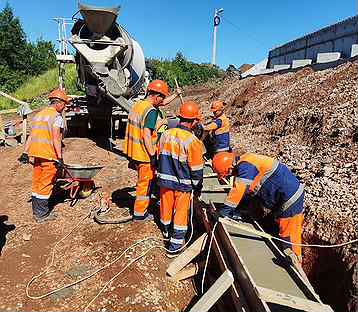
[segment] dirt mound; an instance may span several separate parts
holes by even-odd
[[[222,99],[227,103],[226,112],[233,126],[232,137],[232,144],[235,148],[239,146],[251,151],[274,156],[285,162],[306,185],[304,239],[306,243],[338,244],[355,238],[358,218],[357,197],[357,150],[356,146],[357,140],[356,105],[357,97],[357,61],[344,63],[338,67],[315,72],[308,67],[296,72],[266,76],[251,77],[243,80],[227,78],[213,85],[209,84],[189,89],[187,98],[198,101],[202,105],[205,116],[209,116],[208,101],[215,99]],[[307,273],[324,301],[334,306],[336,311],[355,311],[357,298],[355,292],[357,285],[357,248],[351,245],[346,247],[322,251],[317,249],[304,249],[305,260],[304,265]]]

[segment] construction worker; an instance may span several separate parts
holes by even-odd
[[[272,211],[279,226],[279,237],[288,242],[301,244],[301,237],[303,218],[304,186],[288,168],[288,167],[273,158],[252,153],[246,153],[239,155],[232,152],[222,152],[215,155],[212,162],[214,171],[218,174],[219,180],[230,175],[235,177],[233,186],[227,197],[223,206],[220,210],[220,213],[223,217],[236,218],[240,217],[240,211],[235,211],[236,207],[239,205],[245,194],[257,196],[265,207]],[[301,263],[302,257],[301,247],[283,243],[283,251],[287,248],[292,249]]]
[[[133,218],[135,221],[150,220],[154,217],[148,214],[148,209],[150,202],[150,197],[154,184],[154,180],[157,158],[156,154],[157,150],[158,132],[163,125],[163,114],[159,108],[168,104],[181,94],[181,90],[178,88],[175,93],[169,96],[169,88],[166,82],[159,80],[154,80],[148,84],[146,98],[134,104],[129,114],[123,150],[124,154],[128,156],[130,163],[129,167],[137,170],[138,174],[138,178],[136,188],[136,198],[134,208]]]
[[[188,215],[192,198],[191,194],[193,190],[195,195],[199,196],[202,186],[204,159],[203,161],[204,148],[203,144],[194,134],[192,130],[200,116],[198,106],[195,102],[189,101],[183,103],[180,107],[178,115],[180,120],[178,126],[164,132],[159,143],[159,157],[158,182],[160,189],[160,217],[163,235],[166,238],[170,238],[169,245],[169,255],[179,251],[185,242],[185,237],[188,226]],[[172,221],[173,219],[173,225],[171,229]]]
[[[49,200],[55,183],[58,164],[63,164],[62,143],[62,137],[61,130],[64,126],[64,122],[61,114],[65,107],[69,102],[69,98],[64,91],[57,89],[50,93],[48,97],[50,102],[48,106],[35,115],[32,121],[31,133],[26,142],[24,152],[18,160],[23,163],[29,163],[29,156],[34,157],[32,184],[32,205],[33,215],[36,221],[40,223],[49,220],[53,219],[57,216],[50,212]]]
[[[214,146],[214,154],[219,152],[226,151],[230,151],[230,123],[224,112],[224,105],[223,101],[216,100],[212,102],[211,107],[211,111],[213,114],[214,119],[209,124],[204,126],[204,131],[209,131],[212,135]]]

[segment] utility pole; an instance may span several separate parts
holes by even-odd
[[[215,9],[214,18],[213,20],[214,24],[213,40],[212,55],[212,65],[216,65],[216,50],[217,32],[217,28],[220,23],[220,14],[224,12],[223,8],[219,9]]]

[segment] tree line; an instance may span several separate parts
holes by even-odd
[[[31,77],[37,76],[56,66],[56,49],[51,41],[46,41],[40,38],[35,42],[29,42],[23,29],[19,18],[15,16],[12,9],[8,3],[0,13],[0,90],[8,93],[12,93]],[[223,77],[224,72],[217,67],[209,64],[196,64],[186,59],[182,53],[178,52],[174,59],[164,60],[160,60],[151,58],[146,60],[146,65],[152,79],[161,79],[167,81],[171,88],[175,88],[175,77],[181,86],[191,85],[205,82],[213,78]]]
[[[12,8],[7,3],[5,7],[0,13],[0,89],[5,92],[13,92],[22,84],[31,77],[36,76],[56,66],[56,60],[55,49],[51,41],[46,41],[40,38],[35,42],[29,42],[27,39],[19,18],[14,16]]]

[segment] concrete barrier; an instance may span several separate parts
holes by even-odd
[[[301,59],[299,60],[293,60],[292,63],[292,69],[297,68],[312,64],[312,59]]]
[[[340,52],[342,58],[349,58],[351,55],[351,51],[352,45],[357,44],[358,36],[357,28],[358,28],[358,15],[347,19],[314,32],[285,44],[270,51],[268,58],[268,67],[272,68],[274,65],[285,64],[291,64],[295,60],[308,59],[317,60],[317,53]]]
[[[270,69],[261,69],[259,72],[259,74],[267,74],[272,73],[276,70],[272,69],[268,68]]]
[[[265,59],[264,59],[252,67],[248,70],[241,74],[241,77],[244,78],[250,75],[254,76],[260,74],[260,71],[264,69],[266,69],[268,60],[267,58]]]
[[[318,53],[317,56],[317,63],[325,63],[337,61],[341,57],[341,53],[339,52],[333,52],[331,53]]]
[[[278,65],[274,65],[274,71],[277,71],[286,70],[291,68],[291,65],[289,64],[282,64]]]
[[[354,57],[358,55],[358,44],[353,44],[351,48],[351,57]]]

